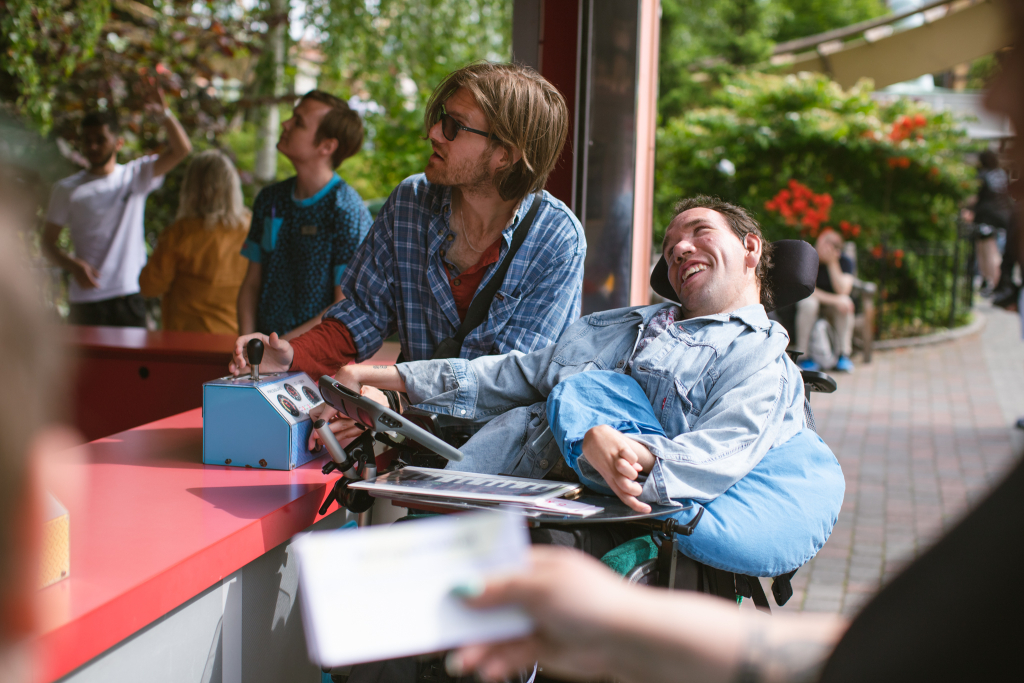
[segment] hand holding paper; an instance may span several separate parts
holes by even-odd
[[[298,557],[303,619],[311,660],[325,668],[440,651],[469,644],[519,638],[532,632],[532,622],[518,606],[473,610],[451,592],[458,586],[481,584],[487,577],[524,571],[530,542],[522,520],[511,515],[495,513],[471,513],[355,530],[310,533],[296,540],[293,546]]]

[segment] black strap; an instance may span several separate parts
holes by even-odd
[[[467,336],[486,319],[489,309],[498,290],[502,285],[509,267],[520,246],[524,241],[542,202],[542,195],[537,193],[529,210],[515,231],[509,249],[485,287],[477,292],[472,301],[463,322],[453,336],[442,340],[433,353],[432,359],[439,359],[457,357],[461,350],[462,344]]]

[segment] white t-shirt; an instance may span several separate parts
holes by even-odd
[[[151,155],[118,165],[108,176],[96,176],[84,170],[62,180],[55,185],[51,194],[46,221],[68,227],[76,256],[93,266],[99,273],[99,288],[83,289],[72,277],[69,293],[70,303],[82,303],[100,301],[140,292],[139,275],[147,260],[144,239],[143,217],[147,195],[162,186],[163,176],[153,177],[153,169],[157,156]]]

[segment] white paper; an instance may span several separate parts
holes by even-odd
[[[292,546],[297,554],[302,612],[311,661],[326,668],[445,650],[466,644],[517,638],[532,632],[532,623],[526,614],[514,607],[473,611],[450,593],[457,585],[478,583],[490,576],[522,571],[526,567],[529,539],[522,518],[495,512],[473,512],[383,526],[325,532],[312,532],[298,538]]]

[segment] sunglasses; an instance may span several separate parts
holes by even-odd
[[[460,124],[446,112],[445,108],[442,105],[440,116],[440,120],[444,137],[449,141],[454,141],[460,131],[465,131],[477,134],[485,137],[489,139],[499,139],[495,135],[480,130],[467,127]]]

